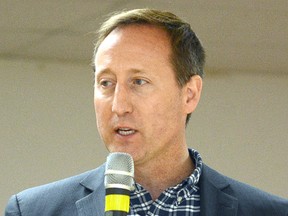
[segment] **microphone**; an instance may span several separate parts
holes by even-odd
[[[134,186],[134,163],[132,158],[130,154],[117,152],[115,153],[110,153],[107,158],[105,171],[105,175],[104,182],[106,194],[105,199],[105,216],[125,216],[128,214],[130,205],[130,192]]]

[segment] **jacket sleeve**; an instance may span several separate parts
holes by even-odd
[[[17,197],[16,195],[13,195],[9,200],[5,210],[5,216],[21,216],[21,212],[20,211],[18,202]]]

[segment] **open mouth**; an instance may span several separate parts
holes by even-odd
[[[124,136],[132,135],[132,134],[136,133],[136,131],[130,128],[118,128],[116,131],[119,135]]]

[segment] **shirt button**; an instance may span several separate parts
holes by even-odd
[[[182,197],[177,197],[177,202],[179,205],[182,200]]]

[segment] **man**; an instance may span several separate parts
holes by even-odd
[[[288,215],[288,201],[243,184],[222,175],[204,165],[198,152],[187,148],[185,136],[185,128],[191,113],[195,110],[201,95],[204,60],[204,51],[200,42],[188,24],[184,22],[171,13],[145,9],[141,9],[121,13],[113,16],[103,24],[99,32],[99,37],[94,54],[95,76],[94,101],[98,130],[109,152],[125,152],[132,155],[135,165],[135,190],[131,191],[131,202],[129,215],[206,215],[210,216],[219,215],[223,216],[240,215]],[[27,190],[16,195],[11,198],[6,209],[6,216],[19,215],[104,215],[104,168],[101,166],[95,170],[57,182]]]

